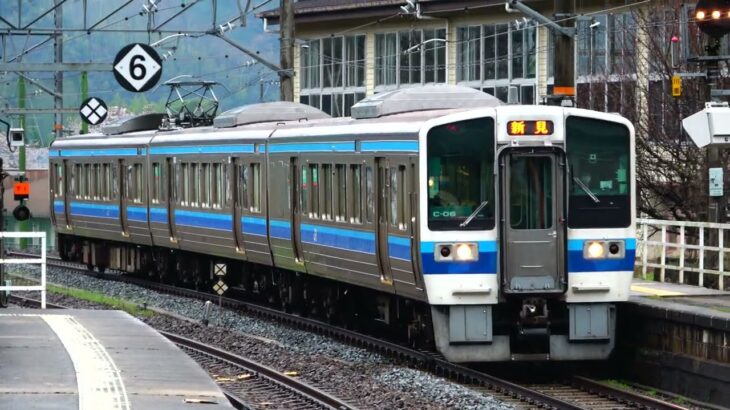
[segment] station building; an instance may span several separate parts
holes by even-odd
[[[367,96],[394,89],[432,83],[459,84],[479,89],[509,103],[536,104],[552,93],[553,82],[554,34],[550,29],[518,12],[507,12],[504,1],[484,0],[417,0],[417,11],[406,13],[401,7],[408,3],[404,0],[353,1],[349,0],[301,0],[295,3],[295,100],[317,107],[334,116],[348,116],[352,105]],[[620,112],[632,120],[636,115],[662,117],[662,105],[671,98],[671,71],[693,69],[685,66],[687,57],[702,53],[701,36],[692,20],[693,2],[665,0],[633,1],[582,0],[577,2],[575,46],[576,98],[578,106],[604,111]],[[549,17],[553,15],[553,1],[524,1],[526,5]],[[279,24],[279,9],[261,13],[259,17],[269,26]],[[650,105],[650,110],[637,109]]]

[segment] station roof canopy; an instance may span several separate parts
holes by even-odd
[[[503,104],[500,100],[490,95],[468,87],[436,84],[419,87],[399,89],[374,95],[359,102],[352,107],[352,117],[356,119],[377,118],[388,115],[418,111],[448,109],[464,109],[482,107],[495,107]]]
[[[405,0],[374,0],[366,1],[360,0],[356,1],[350,0],[299,0],[294,5],[294,12],[296,21],[302,23],[349,19],[378,18],[396,16],[401,12],[400,7],[406,4]],[[436,15],[488,8],[493,10],[495,6],[501,6],[503,11],[504,0],[418,0],[422,14]],[[267,20],[269,24],[278,24],[279,16],[279,8],[258,13],[257,17]],[[535,0],[527,0],[529,4]]]

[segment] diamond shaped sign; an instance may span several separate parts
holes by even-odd
[[[135,43],[126,46],[119,51],[116,56],[113,65],[113,72],[118,83],[124,88],[133,92],[143,92],[148,90],[155,86],[159,80],[162,74],[162,61],[158,54],[153,48],[146,44],[140,43]]]
[[[228,288],[228,286],[221,280],[219,280],[213,287],[213,289],[218,295],[222,295]]]
[[[91,125],[96,125],[102,122],[106,119],[109,110],[103,100],[95,97],[90,97],[83,102],[79,110],[79,113],[83,121]]]

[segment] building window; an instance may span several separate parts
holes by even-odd
[[[446,81],[446,29],[427,29],[421,30],[402,31],[397,33],[384,33],[376,34],[375,45],[375,86],[389,88],[407,84],[442,83]]]
[[[300,48],[301,79],[300,88],[300,102],[322,110],[335,117],[344,116],[349,116],[351,106],[365,97],[365,35],[360,35],[342,37],[334,37],[311,40]]]
[[[505,102],[528,104],[535,104],[537,31],[534,22],[519,21],[511,24],[503,24],[457,27],[457,80],[460,84],[477,88],[496,97]]]

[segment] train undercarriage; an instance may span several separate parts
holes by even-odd
[[[58,247],[61,259],[85,264],[89,269],[101,272],[112,269],[161,282],[202,291],[211,291],[214,283],[220,279],[213,274],[214,264],[225,263],[228,271],[223,280],[230,288],[225,296],[267,304],[274,308],[425,349],[439,351],[448,359],[456,362],[570,360],[605,359],[614,346],[615,308],[610,304],[568,304],[556,297],[514,295],[495,305],[435,306],[394,295],[307,274],[241,261],[178,250],[120,243],[97,239],[82,238],[59,234]],[[584,327],[586,314],[588,322],[605,320],[605,326],[591,324],[587,334],[576,336],[576,323]],[[598,337],[590,332],[606,327],[606,337]]]

